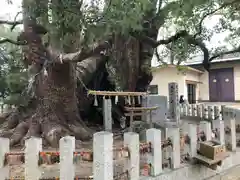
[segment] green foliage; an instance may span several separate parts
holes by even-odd
[[[26,97],[25,97],[21,95],[26,86],[28,82],[27,73],[23,66],[21,62],[21,47],[16,46],[9,44],[5,43],[7,44],[1,44],[0,47],[0,70],[0,94],[1,100],[4,104],[15,105],[23,105],[26,101]],[[9,29],[3,26],[1,26],[0,35],[1,36],[13,39],[17,37],[18,29],[13,32],[9,32]]]
[[[240,4],[236,3],[222,8],[214,13],[216,15],[218,12],[219,21],[213,29],[209,29],[204,20],[202,20],[205,16],[209,17],[211,13],[217,9],[224,3],[233,2],[234,0],[149,0],[90,0],[87,4],[83,1],[75,0],[54,0],[30,1],[24,0],[24,6],[27,10],[30,16],[35,17],[48,28],[51,39],[51,44],[63,51],[68,52],[76,51],[80,47],[85,47],[94,44],[101,40],[106,40],[108,36],[119,35],[123,37],[130,37],[130,33],[135,32],[139,32],[153,38],[152,34],[156,29],[160,29],[160,39],[166,39],[181,30],[185,30],[192,35],[199,33],[196,37],[200,41],[205,43],[209,42],[213,34],[229,31],[231,35],[225,40],[231,43],[232,47],[238,46],[240,29],[238,24],[240,19]],[[199,48],[195,46],[189,45],[185,38],[181,38],[166,45],[162,45],[162,50],[158,52],[161,60],[171,55],[173,64],[179,65],[191,55],[201,52]],[[5,71],[12,76],[3,75],[0,84],[6,84],[2,87],[7,87],[7,92],[19,91],[23,87],[16,84],[16,81],[23,85],[26,79],[17,79],[18,73],[22,74],[21,69],[21,65],[14,67],[20,62],[15,60],[20,58],[16,57],[7,51],[8,59],[13,59],[12,65],[8,61],[8,67]],[[141,69],[148,69],[151,59],[149,56],[141,62]],[[212,49],[211,53],[222,52],[229,48],[224,45]],[[114,67],[108,69],[114,73],[117,80],[119,77],[117,69],[122,67]],[[11,49],[14,47],[5,47],[5,51]],[[117,61],[113,57],[111,61]],[[160,6],[156,5],[160,2]],[[116,50],[121,53],[121,50]]]

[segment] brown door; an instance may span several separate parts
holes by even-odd
[[[234,83],[233,68],[226,68],[222,69],[218,69],[210,70],[209,75],[209,89],[210,101],[229,102],[233,101],[235,100],[234,95]]]

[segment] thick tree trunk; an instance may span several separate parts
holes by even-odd
[[[73,71],[72,71],[70,63],[65,63],[63,64],[53,64],[47,68],[47,75],[42,72],[37,77],[37,83],[35,86],[37,96],[33,104],[29,104],[25,113],[21,108],[14,113],[4,117],[8,120],[3,125],[4,128],[1,134],[3,136],[11,136],[11,145],[17,144],[23,140],[32,136],[43,137],[50,146],[54,147],[58,146],[58,142],[61,137],[67,135],[72,135],[81,140],[86,140],[91,138],[93,133],[85,124],[82,120],[79,114],[79,104],[83,111],[91,108],[93,100],[91,97],[87,97],[86,92],[81,83],[79,87],[80,91],[76,92],[76,88]],[[101,66],[105,66],[106,59],[103,56],[91,58],[78,63],[78,72],[77,77],[82,80],[81,82],[91,87],[91,82],[93,82],[93,77],[97,70],[102,70]],[[30,110],[29,107],[33,107]]]

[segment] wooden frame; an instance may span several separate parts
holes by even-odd
[[[125,113],[125,116],[130,116],[130,131],[132,131],[132,127],[133,119],[134,116],[139,116],[146,115],[148,110],[150,113],[150,128],[154,127],[153,126],[152,121],[152,111],[157,110],[158,108],[158,106],[153,106],[155,107],[125,107],[125,111],[126,110],[130,113]],[[142,112],[139,112],[140,111]]]

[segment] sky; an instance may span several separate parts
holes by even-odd
[[[10,20],[14,20],[14,19],[17,13],[21,11],[21,1],[23,0],[11,0],[15,3],[13,4],[9,4],[8,5],[7,0],[0,0],[0,8],[1,6],[0,17],[2,19]],[[206,42],[208,48],[211,48],[225,44],[224,40],[228,33],[223,33],[219,34],[215,34],[212,38],[210,42]],[[204,23],[207,27],[212,28],[217,24],[218,20],[217,16],[206,19]],[[153,58],[152,65],[155,66],[159,64],[156,62],[156,58]],[[162,39],[167,37],[158,36],[158,39]],[[21,15],[19,15],[18,18],[21,18]],[[198,59],[197,57],[196,61]],[[170,33],[165,33],[168,34]]]
[[[9,19],[13,20],[15,17],[17,13],[21,11],[21,1],[23,0],[13,0],[14,4],[9,4],[8,5],[7,0],[0,0],[0,5],[1,9],[0,14],[0,18],[3,19],[3,18],[5,19]]]

